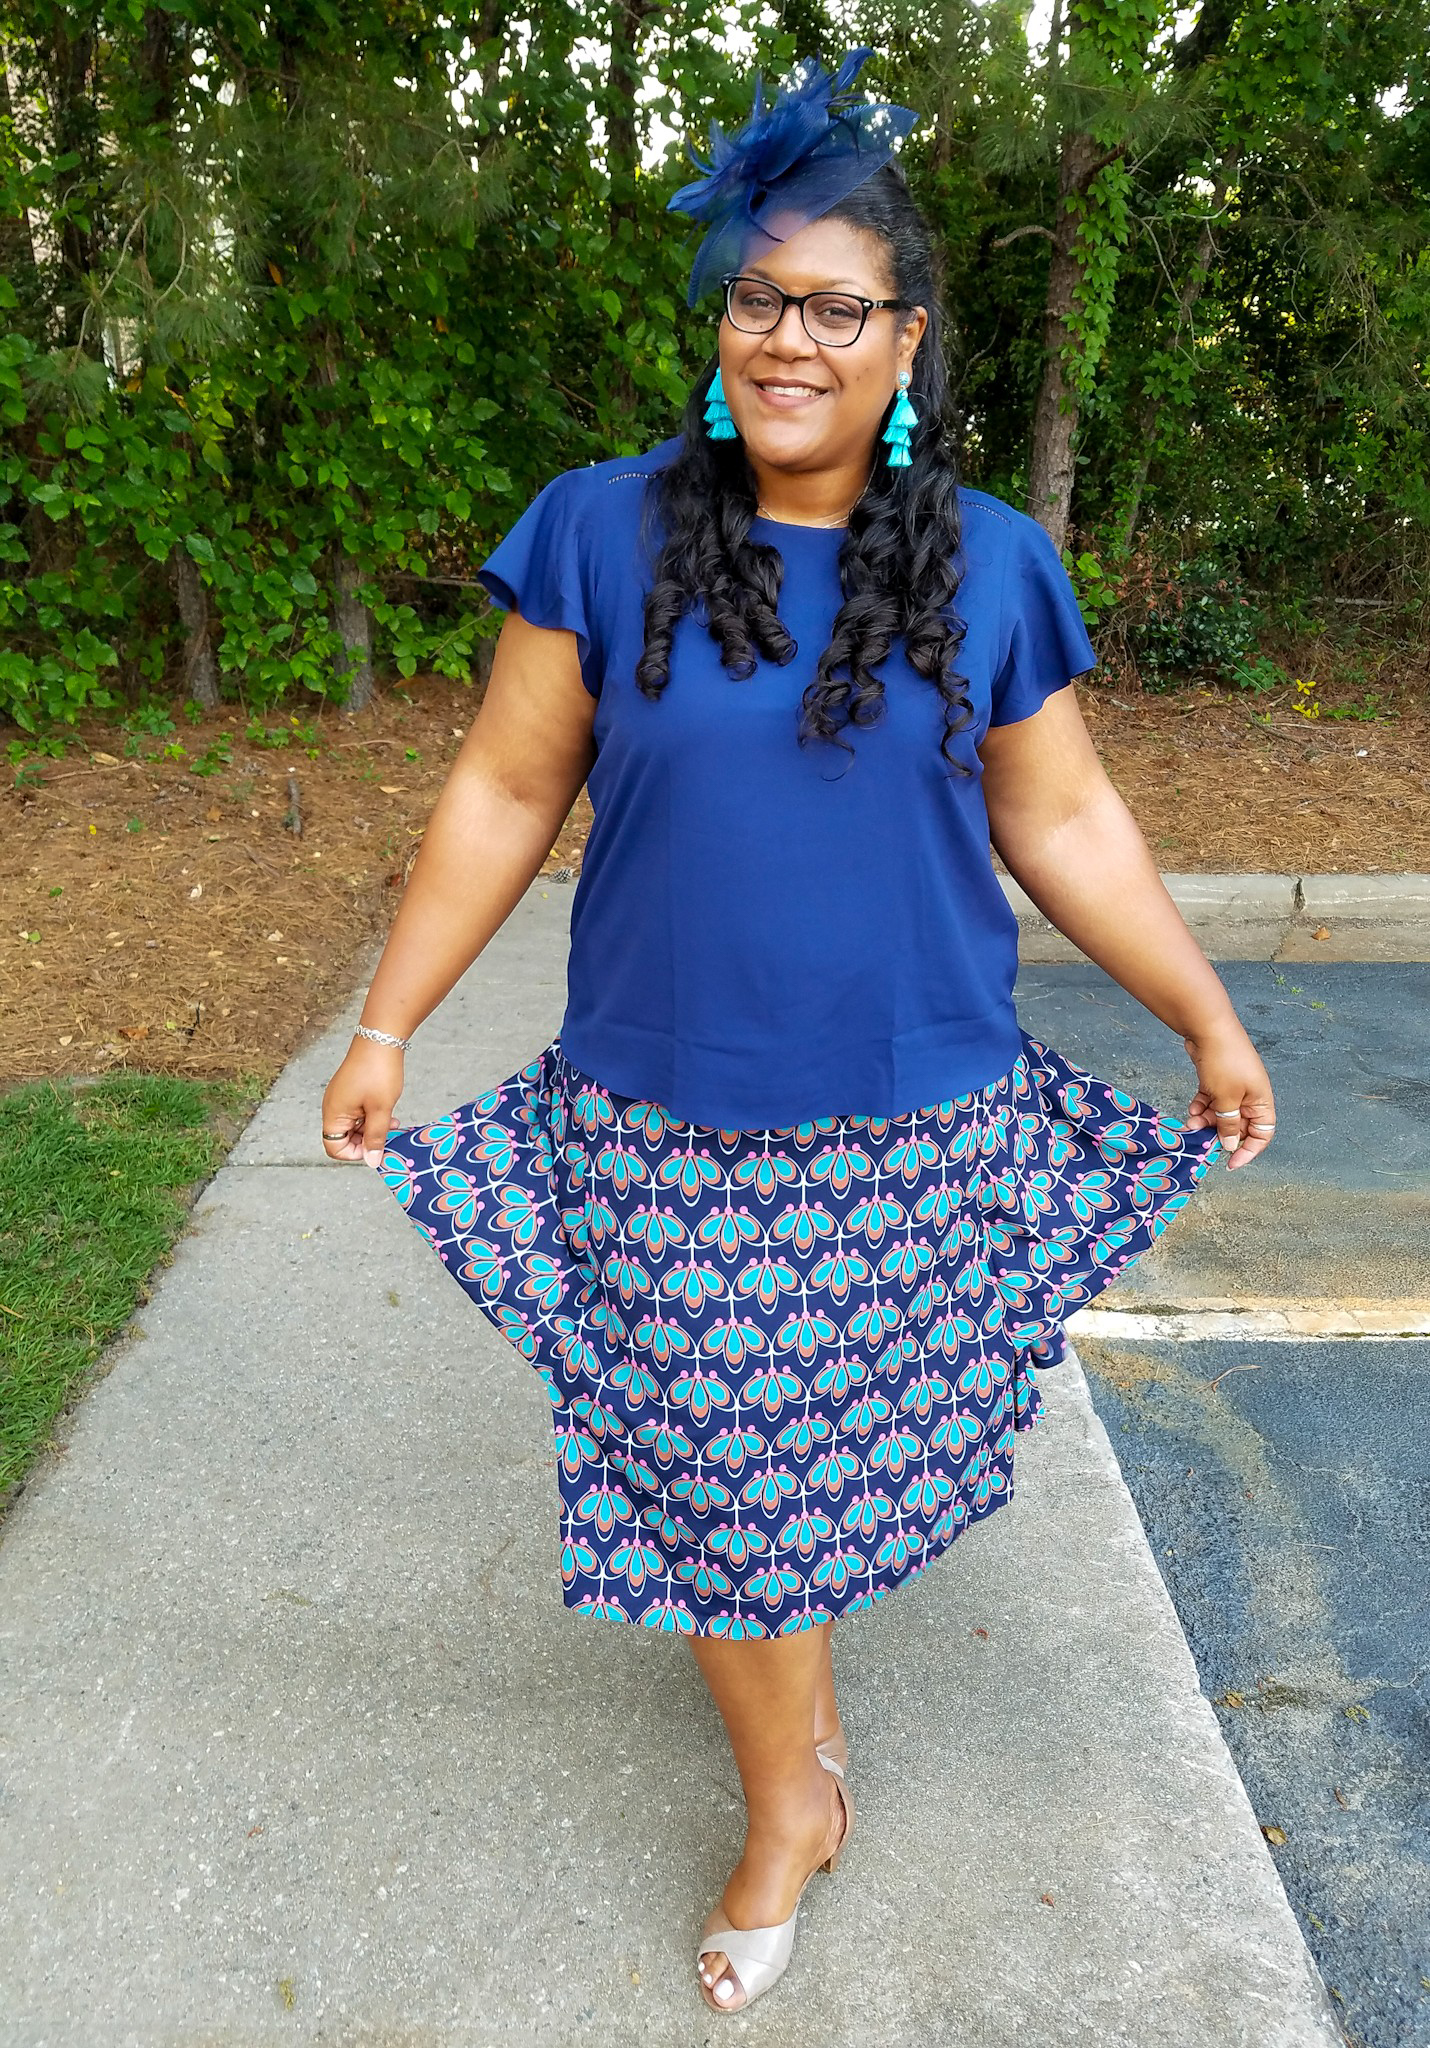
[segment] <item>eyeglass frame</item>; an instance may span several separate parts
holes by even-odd
[[[913,304],[898,298],[884,299],[868,299],[855,292],[836,287],[826,287],[801,295],[789,294],[771,281],[749,273],[726,273],[720,280],[724,293],[724,315],[738,332],[754,335],[768,335],[777,331],[790,305],[798,306],[802,328],[807,337],[818,347],[842,348],[855,345],[865,330],[869,313],[874,310],[887,309],[914,310]],[[806,303],[814,297],[836,297],[858,305],[861,309],[860,327],[848,341],[826,341],[814,336],[809,330],[805,314]],[[747,329],[734,320],[730,307],[731,287],[741,281],[756,283],[778,296],[781,302],[775,321],[766,329]]]

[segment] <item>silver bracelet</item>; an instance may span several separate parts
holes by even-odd
[[[379,1044],[405,1050],[411,1045],[412,1039],[397,1036],[359,1024],[355,1028],[355,1034]]]

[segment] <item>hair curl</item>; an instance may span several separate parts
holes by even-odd
[[[852,510],[838,560],[843,602],[802,703],[799,739],[828,738],[852,754],[841,728],[874,724],[884,713],[884,685],[874,672],[902,634],[909,665],[938,688],[946,711],[941,751],[956,773],[968,773],[948,745],[973,717],[965,679],[954,672],[965,629],[952,610],[959,582],[955,561],[961,536],[954,434],[934,239],[898,168],[890,163],[826,214],[876,236],[885,244],[896,297],[928,312],[928,326],[913,361],[910,395],[919,416],[907,469],[874,462],[868,484]],[[760,655],[784,666],[795,657],[797,644],[777,614],[784,564],[778,549],[749,538],[757,504],[755,481],[741,441],[712,442],[702,424],[706,397],[718,365],[717,355],[699,376],[683,413],[681,450],[648,484],[647,515],[664,537],[644,610],[644,649],[635,676],[643,695],[658,698],[669,680],[671,647],[678,622],[700,604],[727,671],[739,680],[753,675]]]

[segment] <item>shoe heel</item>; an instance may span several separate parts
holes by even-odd
[[[854,1803],[841,1773],[836,1770],[830,1772],[834,1778],[839,1797],[844,1811],[844,1825],[839,1842],[834,1851],[818,1868],[832,1875],[836,1871],[850,1836],[854,1817]]]

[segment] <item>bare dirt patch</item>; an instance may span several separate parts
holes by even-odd
[[[3,1070],[13,1078],[126,1069],[269,1080],[308,1030],[326,1020],[351,989],[356,959],[387,926],[433,803],[480,699],[480,689],[425,679],[389,693],[357,718],[331,711],[314,720],[313,744],[271,748],[245,743],[243,717],[231,710],[169,736],[185,753],[171,759],[161,738],[134,740],[100,721],[84,727],[63,759],[36,764],[38,779],[2,795],[0,1003],[6,1018]],[[1407,691],[1396,720],[1313,723],[1259,702],[1210,692],[1163,698],[1087,688],[1082,701],[1099,748],[1166,870],[1374,871],[1430,868],[1430,710]],[[579,871],[591,811],[583,793],[541,872]],[[226,733],[231,760],[215,764],[214,749]]]

